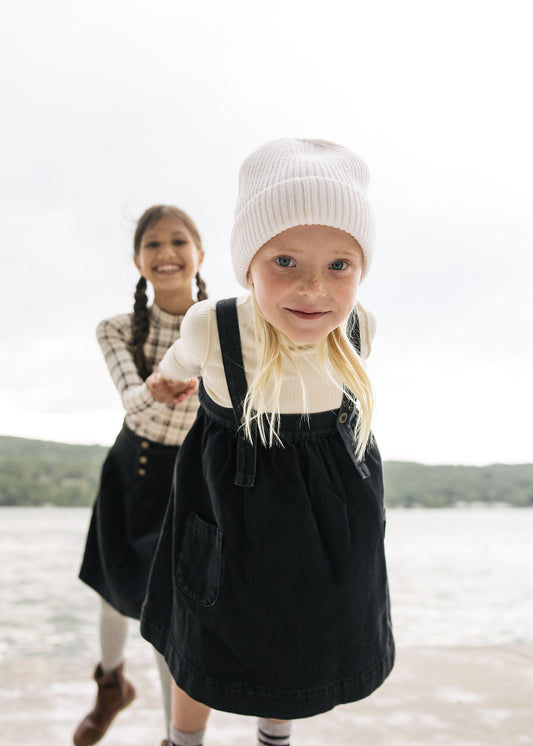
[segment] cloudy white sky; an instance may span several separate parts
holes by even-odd
[[[149,205],[165,201],[185,208],[198,223],[206,246],[205,275],[210,295],[224,297],[239,291],[229,263],[229,240],[239,164],[249,152],[268,139],[288,136],[326,138],[354,148],[369,164],[373,176],[369,195],[377,216],[378,232],[375,263],[359,297],[378,317],[378,330],[369,367],[377,391],[378,411],[375,429],[384,458],[437,463],[530,462],[533,456],[532,343],[533,166],[531,85],[532,55],[527,1],[451,0],[366,0],[291,0],[125,1],[19,0],[3,10],[0,45],[2,120],[1,188],[2,248],[0,433],[70,442],[111,444],[120,426],[123,412],[93,336],[97,320],[130,309],[136,274],[130,255],[135,218]]]

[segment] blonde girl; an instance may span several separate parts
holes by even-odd
[[[384,515],[381,459],[371,432],[374,395],[361,358],[368,356],[374,321],[355,301],[359,284],[370,268],[374,225],[366,194],[369,172],[360,158],[348,149],[327,141],[286,139],[267,143],[249,156],[242,165],[231,249],[236,277],[249,293],[238,299],[198,304],[185,315],[181,338],[169,350],[146,384],[156,399],[164,399],[176,384],[192,376],[201,376],[199,413],[178,455],[171,504],[164,523],[141,620],[142,634],[164,655],[174,679],[172,743],[176,746],[201,746],[210,708],[258,717],[258,744],[289,744],[291,719],[311,716],[369,695],[383,682],[393,666],[394,652],[384,551]]]
[[[103,466],[99,491],[94,507],[79,577],[99,594],[101,659],[94,672],[98,695],[93,709],[82,719],[73,736],[75,746],[90,746],[100,740],[119,711],[128,706],[135,697],[135,687],[124,677],[124,654],[129,617],[139,619],[150,567],[170,492],[173,467],[178,450],[196,415],[198,401],[194,384],[170,388],[166,403],[155,403],[148,390],[145,381],[179,333],[183,316],[194,303],[194,284],[198,301],[206,299],[205,285],[199,273],[204,254],[198,229],[186,213],[174,206],[156,205],[146,210],[139,220],[134,235],[134,262],[141,274],[135,292],[134,312],[104,320],[97,327],[97,337],[112,378],[120,394],[125,411],[124,425]],[[167,725],[170,717],[170,674],[162,656],[156,652]],[[149,307],[146,292],[148,283],[153,287],[154,303]]]

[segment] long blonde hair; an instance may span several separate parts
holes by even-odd
[[[243,427],[247,438],[252,441],[255,427],[263,444],[271,447],[274,443],[282,444],[278,434],[280,420],[279,403],[282,379],[282,359],[284,355],[293,365],[301,380],[304,409],[303,416],[308,415],[306,404],[304,382],[295,360],[295,351],[303,349],[267,321],[259,307],[252,286],[251,291],[254,320],[256,345],[261,354],[254,377],[249,386],[243,405]],[[356,420],[354,432],[355,453],[358,460],[362,459],[370,439],[374,408],[373,388],[359,356],[348,337],[346,328],[337,327],[318,343],[319,358],[323,371],[336,386],[343,387],[332,377],[330,366],[337,374],[344,385],[347,394],[359,411]]]

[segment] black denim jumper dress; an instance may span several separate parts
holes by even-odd
[[[222,711],[287,720],[315,715],[337,705],[366,697],[382,683],[393,666],[394,652],[384,551],[384,516],[381,460],[376,445],[369,447],[364,462],[356,462],[353,455],[353,407],[345,395],[340,411],[311,414],[307,420],[298,415],[281,415],[280,436],[284,446],[263,447],[258,441],[252,446],[239,429],[246,387],[235,298],[217,303],[217,320],[226,376],[233,410],[216,405],[201,386],[199,413],[181,448],[177,459],[171,500],[161,533],[141,617],[141,632],[165,657],[175,680],[192,698]]]
[[[149,574],[170,494],[174,464],[179,447],[157,443],[139,436],[124,425],[103,464],[98,495],[94,505],[79,577],[123,615],[139,619],[146,591]]]

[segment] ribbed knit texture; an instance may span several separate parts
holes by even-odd
[[[344,230],[355,238],[360,245],[364,256],[363,278],[368,271],[372,257],[375,229],[374,219],[366,195],[370,175],[367,166],[355,153],[340,145],[322,140],[281,139],[266,143],[245,159],[239,174],[239,191],[235,211],[235,220],[231,241],[232,257],[235,274],[240,284],[247,288],[246,275],[253,256],[269,239],[290,228],[299,225],[324,225]]]

